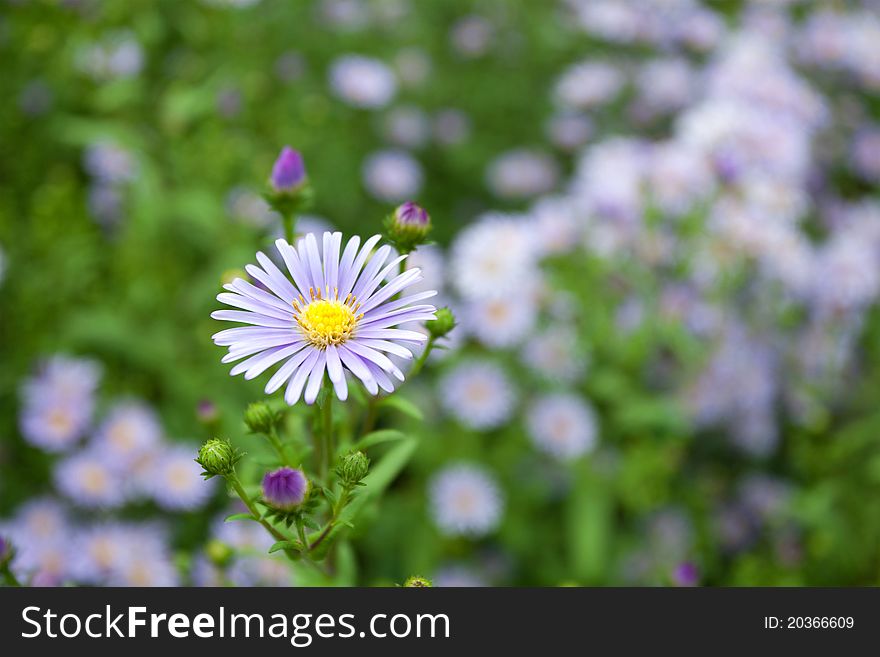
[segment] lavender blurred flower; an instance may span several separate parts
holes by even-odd
[[[94,404],[94,396],[100,377],[100,368],[92,360],[71,358],[63,355],[57,355],[50,358],[41,365],[37,373],[26,381],[22,387],[23,407],[20,418],[20,428],[25,439],[32,444],[52,452],[66,451],[83,435],[91,421]]]
[[[90,508],[116,508],[124,505],[127,500],[127,490],[121,472],[102,450],[91,447],[66,458],[58,463],[55,468],[54,477],[57,488],[65,497],[82,506]]]
[[[675,567],[672,574],[672,580],[675,586],[684,587],[689,587],[698,586],[700,579],[699,569],[691,562],[684,562]]]
[[[412,359],[412,352],[404,345],[426,341],[423,333],[395,328],[398,324],[433,319],[435,308],[431,304],[411,305],[437,294],[433,291],[392,298],[422,278],[419,269],[410,269],[382,284],[406,257],[401,255],[386,265],[392,247],[383,245],[370,257],[381,236],[375,235],[360,248],[360,237],[352,237],[342,251],[342,233],[324,232],[322,257],[315,235],[309,234],[294,247],[281,238],[275,244],[293,281],[262,253],[256,255],[261,267],[248,264],[247,272],[267,288],[268,292],[238,278],[224,288],[229,291],[218,295],[218,301],[241,310],[219,310],[211,314],[214,319],[254,325],[224,330],[212,336],[216,344],[229,347],[224,363],[248,358],[232,368],[231,375],[244,373],[246,379],[252,379],[280,361],[286,361],[267,383],[265,390],[269,395],[288,382],[284,400],[292,406],[302,396],[307,405],[315,402],[326,371],[340,401],[348,397],[346,369],[362,382],[370,394],[377,395],[379,387],[390,392],[395,388],[389,374],[403,382],[405,376],[384,353]]]
[[[215,490],[212,482],[207,482],[202,478],[200,465],[192,459],[192,448],[181,446],[172,446],[161,449],[147,477],[148,492],[160,507],[169,510],[189,510],[201,507],[206,503]]]

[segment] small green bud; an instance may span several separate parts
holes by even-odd
[[[361,451],[351,451],[340,459],[336,471],[343,485],[352,486],[359,485],[368,472],[370,463],[369,458]]]
[[[426,578],[419,576],[410,576],[405,582],[403,586],[406,588],[430,588],[433,586],[431,581]]]
[[[451,310],[447,307],[442,307],[435,312],[436,319],[427,321],[425,325],[432,337],[436,339],[444,337],[452,331],[457,324],[456,320]]]
[[[260,401],[250,404],[246,410],[244,416],[245,423],[251,433],[270,434],[276,427],[280,419],[280,413],[272,410],[267,403]]]
[[[215,476],[225,476],[231,474],[240,456],[228,440],[214,438],[206,441],[201,447],[195,461],[203,467],[204,471],[201,475],[208,479]]]
[[[206,554],[211,563],[220,568],[226,567],[231,560],[234,554],[232,549],[226,544],[216,539],[212,539],[206,546]]]

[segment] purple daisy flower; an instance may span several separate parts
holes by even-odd
[[[304,501],[308,491],[309,483],[302,470],[282,467],[266,473],[262,482],[262,494],[265,501],[273,507],[282,510],[290,510],[298,506]]]
[[[280,238],[275,244],[291,277],[282,272],[263,252],[256,253],[259,266],[247,265],[246,270],[264,289],[237,278],[216,299],[239,310],[219,310],[210,315],[215,319],[244,323],[252,326],[227,329],[212,336],[216,344],[230,348],[222,363],[244,360],[231,369],[231,375],[244,374],[246,379],[254,378],[276,364],[285,361],[266,384],[265,393],[272,394],[287,382],[285,401],[292,406],[302,396],[307,405],[315,402],[326,371],[340,401],[347,399],[346,369],[361,381],[370,394],[395,390],[392,376],[403,382],[404,374],[385,354],[391,354],[408,359],[414,357],[406,345],[426,341],[425,334],[393,327],[405,323],[434,319],[435,306],[414,303],[436,295],[435,290],[395,297],[423,278],[418,267],[393,276],[406,255],[387,261],[393,249],[385,245],[372,253],[381,236],[373,236],[361,246],[359,237],[352,237],[342,250],[342,233],[323,233],[323,253],[313,233],[299,240],[295,248]]]

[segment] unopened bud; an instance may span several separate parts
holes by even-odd
[[[411,576],[405,581],[404,586],[406,588],[430,588],[433,586],[430,580],[426,578],[419,576]]]
[[[225,476],[231,474],[239,457],[229,441],[217,438],[213,438],[205,442],[200,448],[196,462],[200,464],[204,470],[203,475],[206,479],[215,476]]]
[[[269,434],[273,432],[277,425],[280,419],[280,413],[272,410],[266,402],[253,402],[247,408],[244,415],[244,421],[251,433]]]
[[[400,253],[405,254],[410,252],[425,241],[432,227],[429,214],[421,206],[409,200],[396,208],[394,212],[387,217],[384,225],[387,239],[395,246]]]
[[[426,321],[425,326],[432,337],[436,339],[441,338],[449,334],[456,327],[456,320],[454,315],[448,307],[442,307],[435,312],[435,319]]]
[[[302,470],[290,468],[285,466],[273,471],[267,472],[262,480],[262,493],[264,502],[274,509],[282,511],[290,511],[301,505],[305,500],[309,490],[309,482]]]
[[[285,145],[274,164],[270,179],[270,184],[275,193],[292,193],[301,187],[306,179],[306,173],[302,155],[297,151]]]
[[[369,458],[361,451],[351,451],[341,458],[336,470],[337,474],[344,485],[351,486],[355,486],[359,484],[368,473],[370,462]]]

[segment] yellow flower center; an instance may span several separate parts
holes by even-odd
[[[331,345],[339,345],[351,338],[359,320],[364,316],[357,313],[360,305],[350,293],[342,302],[338,298],[338,289],[331,294],[329,290],[323,296],[321,290],[309,289],[310,301],[306,301],[302,296],[293,301],[294,317],[305,337],[315,348],[324,349]]]

